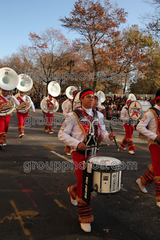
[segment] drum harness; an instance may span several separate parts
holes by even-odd
[[[81,112],[77,109],[74,110],[75,113],[79,116],[80,120],[80,122],[84,122],[89,123],[89,131],[87,137],[87,142],[86,140],[85,144],[87,147],[87,149],[85,151],[85,158],[87,158],[88,152],[90,156],[97,155],[95,154],[99,151],[98,144],[98,136],[97,127],[99,119],[98,119],[97,115],[97,111],[92,109],[93,113],[93,119],[88,115],[83,107],[81,107],[86,114],[89,119],[85,118]],[[79,153],[82,153],[83,151],[78,150]],[[92,150],[89,150],[90,149]]]

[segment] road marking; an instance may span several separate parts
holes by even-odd
[[[26,216],[24,217],[30,218],[31,216],[31,218],[39,214],[38,212],[34,211],[21,211],[19,212],[13,200],[10,201],[10,202],[15,211],[15,213],[13,213],[9,216],[5,216],[0,222],[1,223],[2,223],[6,220],[4,219],[8,219],[9,221],[13,219],[15,220],[19,220],[20,222],[21,228],[22,226],[23,231],[26,236],[30,236],[30,240],[34,239],[29,235],[31,235],[29,231],[24,226],[24,222],[23,222],[21,217]]]
[[[48,148],[52,150],[55,150],[56,146],[54,146],[44,145],[45,148]]]
[[[68,209],[60,203],[57,199],[54,199],[54,200],[58,205],[58,206],[63,208],[66,209]]]
[[[52,153],[62,158],[71,163],[73,163],[73,160],[71,160],[64,156],[54,151],[51,151]]]

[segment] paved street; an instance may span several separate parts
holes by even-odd
[[[76,240],[87,239],[112,239],[143,240],[158,240],[160,233],[160,210],[156,205],[154,184],[148,188],[148,194],[143,194],[134,181],[143,174],[151,162],[147,144],[138,138],[138,132],[134,130],[133,139],[136,146],[135,155],[130,155],[127,151],[117,150],[114,142],[100,148],[99,155],[116,158],[124,162],[126,167],[123,171],[123,186],[120,192],[115,194],[107,195],[98,194],[92,201],[94,216],[94,220],[91,233],[86,233],[81,230],[78,220],[78,209],[71,204],[69,195],[66,190],[68,186],[73,185],[76,181],[71,156],[67,156],[64,151],[64,144],[59,141],[57,137],[62,121],[62,113],[59,112],[55,113],[54,134],[50,135],[43,131],[44,125],[43,116],[41,110],[37,109],[35,115],[30,111],[25,131],[25,135],[21,140],[18,136],[17,119],[15,112],[11,118],[9,132],[7,140],[8,147],[3,148],[0,152],[0,234],[0,240],[41,240],[64,239],[72,239]],[[112,125],[113,131],[117,132],[117,141],[118,143],[124,138],[124,131],[122,125]],[[108,121],[107,130],[110,131]]]

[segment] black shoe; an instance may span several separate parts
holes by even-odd
[[[0,143],[0,150],[2,150],[2,145]]]

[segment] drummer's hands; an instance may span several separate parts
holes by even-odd
[[[77,145],[77,149],[80,150],[86,150],[87,148],[87,146],[82,142],[81,142]]]
[[[116,139],[116,133],[115,132],[111,132],[110,134],[109,132],[109,136],[110,140],[113,140],[115,136]]]

